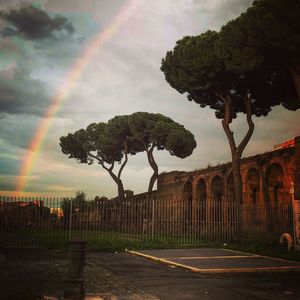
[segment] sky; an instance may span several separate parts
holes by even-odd
[[[0,17],[0,195],[71,196],[78,191],[84,191],[90,199],[97,196],[115,197],[117,193],[116,185],[105,170],[99,165],[80,164],[62,153],[59,144],[59,138],[95,122],[106,122],[114,116],[143,111],[163,114],[182,124],[195,135],[197,147],[189,158],[182,159],[171,156],[165,151],[158,151],[154,153],[161,173],[180,169],[188,171],[230,161],[230,151],[220,120],[216,119],[212,110],[200,108],[197,104],[187,101],[186,97],[169,86],[160,70],[161,60],[168,50],[173,49],[176,41],[187,35],[197,35],[209,29],[219,30],[223,24],[239,15],[251,5],[251,0],[71,0],[0,0],[0,11],[8,13],[30,5],[43,12],[43,26],[35,26],[31,14],[24,14],[15,19]],[[254,118],[255,132],[243,155],[248,156],[272,150],[273,146],[300,134],[300,111],[292,112],[276,106],[267,117]],[[122,176],[125,189],[130,189],[136,194],[146,191],[152,171],[143,152],[129,158]],[[68,88],[64,82],[76,65],[91,46],[96,37],[103,32],[109,32],[106,39],[95,47],[76,78]],[[30,145],[42,123],[47,122],[48,126],[44,133],[29,172],[22,176],[21,167],[31,154]],[[244,115],[239,115],[233,125],[236,140],[240,139],[246,131]],[[50,106],[59,90],[67,91],[54,113],[44,121]],[[17,189],[20,178],[26,182],[21,192]]]

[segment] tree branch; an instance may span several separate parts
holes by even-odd
[[[147,152],[148,161],[150,165],[153,170],[153,173],[150,179],[148,189],[148,195],[150,198],[153,188],[154,184],[157,179],[158,175],[158,167],[154,159],[153,154],[153,150],[155,147],[155,145],[152,145],[152,146]]]
[[[128,155],[127,151],[128,153],[127,139],[124,143],[124,147],[125,159],[121,166],[119,170],[117,178],[118,177],[120,180],[121,174],[128,160]]]
[[[110,168],[109,166],[109,171],[112,171],[114,167],[115,162],[114,160],[111,164]]]
[[[106,166],[103,160],[103,159],[100,158],[96,156],[89,152],[88,151],[88,155],[97,160],[101,166],[111,174],[111,172],[114,176],[115,175],[112,171],[112,170],[114,166],[114,161],[109,168]]]
[[[224,105],[224,116],[222,122],[222,126],[228,139],[232,155],[234,154],[236,150],[236,146],[234,138],[233,133],[230,128],[230,124],[232,120],[231,111],[231,106],[232,100],[229,94],[226,97],[219,93],[216,93],[216,97],[217,96],[223,101]]]
[[[95,159],[101,164],[103,164],[103,160],[100,158],[94,155],[90,152],[88,152],[88,155]]]
[[[248,96],[246,96],[245,99],[246,113],[248,126],[248,130],[245,136],[238,146],[237,149],[237,151],[240,157],[241,157],[243,152],[251,137],[253,133],[254,129],[254,124],[252,119],[252,115],[251,98]]]

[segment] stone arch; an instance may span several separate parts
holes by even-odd
[[[221,178],[217,175],[213,177],[211,184],[211,196],[212,202],[210,208],[210,218],[217,226],[221,225],[223,218],[223,206],[222,208],[223,202],[222,204],[223,196],[223,184]]]
[[[197,183],[197,191],[196,189],[197,199],[198,201],[203,202],[207,201],[207,193],[206,182],[204,178],[200,178]]]
[[[283,169],[281,165],[277,163],[272,163],[269,167],[267,171],[267,177],[266,175],[267,183],[267,187],[268,195],[267,200],[272,206],[276,207],[279,203],[283,203],[284,201],[284,174]]]
[[[227,178],[226,185],[226,189],[227,193],[226,196],[226,200],[229,202],[235,202],[234,184],[233,180],[233,176],[232,171]]]
[[[197,183],[196,192],[197,209],[196,212],[196,222],[201,221],[199,222],[206,221],[207,217],[206,211],[207,209],[207,189],[206,182],[204,178],[200,178]]]
[[[192,182],[190,181],[186,181],[184,185],[183,192],[183,201],[184,213],[184,217],[186,221],[191,222],[192,220],[192,209],[193,193],[193,189]]]
[[[257,169],[253,168],[250,168],[247,173],[245,179],[245,198],[244,196],[245,203],[255,205],[259,204],[261,191],[260,190],[260,175]]]
[[[223,186],[222,181],[219,175],[217,175],[213,177],[211,185],[211,189],[212,201],[215,202],[221,202],[223,197]]]

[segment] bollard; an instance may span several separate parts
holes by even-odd
[[[85,254],[86,242],[81,240],[70,240],[69,243],[69,261],[68,274],[69,278],[67,280],[67,286],[64,292],[64,299],[80,300],[84,299],[85,294],[84,285],[84,276]]]

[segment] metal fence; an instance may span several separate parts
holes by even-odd
[[[235,240],[248,239],[267,241],[278,241],[282,233],[287,232],[291,234],[293,230],[291,214],[292,210],[290,204],[283,204],[277,207],[244,205],[234,202],[200,202],[186,203],[182,201],[154,195],[150,200],[145,193],[127,199],[121,204],[114,200],[97,200],[81,201],[62,198],[22,198],[0,197],[0,247],[45,246],[55,248],[64,247],[71,238],[79,238],[87,240],[91,246],[101,242],[109,243],[113,240],[121,240],[124,246],[129,245],[134,242],[158,241],[172,245],[197,245],[225,243]]]

